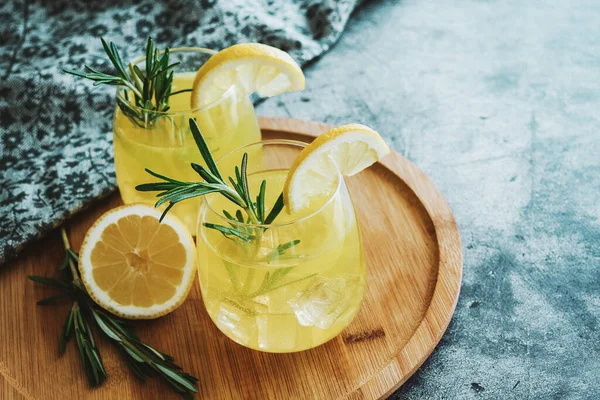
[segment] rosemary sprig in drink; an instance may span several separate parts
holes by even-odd
[[[203,180],[195,182],[182,182],[147,169],[148,173],[164,181],[139,185],[135,188],[140,191],[158,191],[156,207],[168,203],[161,220],[172,207],[179,202],[195,197],[203,196],[210,193],[219,193],[238,206],[245,212],[245,218],[240,209],[234,217],[226,211],[223,212],[224,216],[233,222],[228,226],[209,223],[203,223],[206,227],[217,230],[227,237],[234,240],[240,240],[247,243],[253,242],[265,227],[260,227],[250,230],[242,228],[239,224],[267,225],[272,223],[283,209],[283,195],[281,194],[267,215],[265,215],[265,202],[266,180],[262,181],[259,192],[254,201],[249,191],[247,174],[248,154],[244,153],[240,166],[235,168],[235,178],[229,177],[229,184],[224,180],[204,139],[194,119],[190,118],[189,122],[191,131],[202,157],[207,167],[194,163],[190,164]],[[285,250],[299,243],[299,241],[294,241],[279,246]]]
[[[94,87],[102,84],[120,86],[124,87],[123,96],[117,95],[117,103],[125,115],[133,122],[142,128],[149,128],[160,115],[170,109],[169,102],[169,97],[192,89],[187,89],[171,92],[174,68],[181,62],[169,63],[170,53],[168,47],[161,54],[150,36],[147,42],[146,50],[145,71],[141,70],[138,66],[131,63],[126,67],[122,60],[117,47],[114,43],[108,44],[102,37],[101,39],[104,49],[110,61],[115,69],[115,73],[111,74],[99,71],[87,65],[84,66],[86,72],[81,72],[64,68],[64,72],[94,81]],[[128,98],[132,95],[133,99]]]
[[[70,247],[66,232],[62,229],[62,237],[66,252],[65,260],[59,268],[63,278],[59,279],[37,276],[27,277],[35,282],[60,289],[62,293],[38,301],[38,305],[49,304],[61,298],[69,298],[73,300],[73,305],[68,314],[59,339],[59,352],[61,356],[65,351],[67,343],[74,335],[78,348],[82,364],[91,388],[99,385],[108,377],[94,339],[93,328],[94,326],[115,345],[123,356],[126,363],[136,376],[143,380],[149,376],[158,376],[165,380],[173,389],[187,398],[192,398],[197,391],[196,385],[197,379],[181,370],[170,355],[158,351],[142,341],[134,332],[131,325],[126,321],[111,314],[101,308],[91,299],[82,282],[77,268],[78,256]]]
[[[263,232],[269,228],[265,225],[272,224],[283,208],[283,194],[280,194],[270,211],[266,215],[265,197],[267,182],[263,180],[260,186],[259,192],[254,201],[249,190],[247,173],[248,157],[247,152],[243,155],[240,166],[235,166],[235,178],[229,177],[229,185],[224,179],[194,119],[189,119],[190,129],[206,166],[195,163],[191,165],[203,180],[196,182],[184,182],[176,180],[146,169],[148,173],[162,180],[161,182],[142,184],[135,188],[140,191],[158,191],[156,207],[169,203],[162,215],[161,220],[172,207],[179,202],[195,197],[203,196],[210,193],[219,193],[239,207],[234,216],[224,209],[223,214],[230,222],[228,226],[204,222],[205,227],[216,230],[228,238],[247,248],[253,246],[257,256],[260,246]],[[253,296],[260,295],[295,282],[282,283],[281,281],[292,267],[273,272],[273,274],[268,273],[261,287]],[[285,255],[287,251],[299,244],[301,240],[294,240],[280,244],[260,260],[268,263]],[[237,280],[235,266],[231,265],[228,271],[233,282]]]

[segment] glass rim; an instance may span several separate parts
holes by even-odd
[[[133,109],[158,115],[171,116],[182,114],[186,114],[208,110],[216,106],[231,95],[231,91],[235,90],[236,85],[234,84],[229,88],[217,99],[205,105],[196,108],[192,108],[180,111],[161,111],[151,110],[135,105],[130,105]],[[178,47],[174,48],[169,48],[169,53],[181,53],[185,52],[196,53],[203,53],[213,55],[217,53],[217,51],[211,49],[199,47]],[[121,91],[128,89],[128,87],[124,85],[117,85],[117,97],[124,101],[129,101],[121,95]],[[146,56],[140,56],[129,63],[136,65],[146,59]],[[158,54],[163,54],[166,50],[161,50]]]
[[[203,201],[208,209],[219,218],[227,223],[242,227],[260,228],[261,227],[269,229],[293,225],[308,219],[316,215],[329,205],[340,191],[343,181],[343,177],[336,163],[330,158],[335,168],[337,175],[336,187],[328,197],[326,201],[315,210],[312,211],[308,214],[292,220],[280,223],[263,224],[243,223],[238,221],[234,221],[222,215],[213,208],[208,200],[209,195],[219,195],[219,193],[213,193],[203,197]],[[248,144],[233,150],[220,157],[216,162],[217,166],[220,161],[236,152],[240,151],[249,147],[259,145],[290,145],[305,148],[309,143],[297,140],[287,139],[268,139]],[[271,170],[261,170],[260,172],[265,172]]]

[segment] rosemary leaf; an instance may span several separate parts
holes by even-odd
[[[186,388],[188,390],[193,392],[197,392],[197,388],[191,384],[188,380],[183,378],[180,374],[159,364],[155,365],[166,375],[168,376],[179,384]]]
[[[177,203],[184,200],[191,198],[200,196],[220,191],[217,189],[206,189],[206,190],[199,191],[201,190],[196,190],[195,192],[185,193],[178,194],[177,196],[173,196],[170,201],[173,203]]]
[[[141,364],[132,359],[129,354],[122,346],[119,350],[123,358],[130,369],[134,374],[137,378],[138,377],[143,383],[149,375],[144,369]]]
[[[192,92],[192,89],[183,89],[173,92],[170,93],[169,96],[173,96],[179,94],[187,92]]]
[[[208,228],[214,229],[219,231],[226,236],[231,235],[239,238],[246,242],[251,242],[254,237],[250,235],[245,234],[238,230],[220,225],[209,223],[204,223],[203,225]]]
[[[272,259],[276,257],[277,256],[284,254],[287,250],[295,246],[300,243],[300,240],[295,240],[279,245],[278,246],[278,247],[271,252],[267,257],[268,259]]]
[[[231,184],[234,189],[240,196],[244,197],[243,190],[239,184],[235,181],[234,181],[232,177],[230,177],[228,178]]]
[[[69,289],[70,287],[68,284],[60,280],[52,278],[37,276],[28,276],[28,279],[37,283],[46,285],[56,287],[60,289]]]
[[[154,172],[151,170],[147,168],[144,170],[151,175],[152,175],[160,179],[162,179],[168,182],[169,182],[181,185],[187,184],[191,184],[189,183],[180,181],[170,178],[167,177],[158,173]],[[136,186],[136,190],[138,190],[137,188]]]
[[[164,182],[166,183],[157,183],[143,184],[136,186],[136,190],[141,191],[167,191],[180,187],[176,184],[171,183],[167,182]]]
[[[101,330],[110,338],[116,341],[121,341],[120,337],[111,330],[98,315],[99,314],[95,313],[92,309],[92,314],[96,322]]]
[[[64,354],[66,347],[67,342],[69,341],[72,335],[73,331],[73,325],[74,305],[70,310],[62,329],[59,341],[59,353],[60,355]]]
[[[257,202],[256,200],[257,208],[258,218],[260,222],[264,222],[264,215],[265,209],[264,205],[266,188],[266,184],[267,184],[266,180],[263,180],[260,187],[259,194],[257,197]]]
[[[176,203],[170,203],[165,209],[161,215],[160,219],[159,217],[159,222],[163,222],[162,221],[170,210]]]
[[[144,359],[142,358],[131,349],[126,346],[123,346],[123,348],[131,358],[139,363],[143,363],[144,361]]]
[[[57,300],[64,298],[70,297],[72,295],[69,293],[65,293],[61,294],[48,297],[44,299],[40,300],[35,304],[39,305],[45,305],[50,304]]]
[[[271,224],[279,214],[282,210],[284,206],[283,197],[283,193],[282,195],[281,193],[273,207],[264,221],[264,224]]]
[[[236,213],[236,217],[240,223],[244,223],[244,219],[241,211],[239,210],[237,210]]]
[[[190,129],[201,155],[207,166],[210,171],[216,177],[222,180],[221,174],[217,167],[213,157],[203,136],[200,131],[199,127],[194,119],[190,118],[189,121]]]
[[[192,168],[204,179],[209,183],[220,183],[222,180],[217,177],[211,172],[207,170],[202,165],[195,163],[191,163]]]

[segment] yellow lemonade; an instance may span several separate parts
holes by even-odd
[[[353,205],[343,180],[339,182],[335,193],[328,193],[300,214],[288,214],[284,211],[268,226],[247,225],[239,227],[255,238],[249,242],[226,236],[199,223],[197,232],[198,270],[203,299],[209,315],[221,331],[231,339],[247,347],[268,352],[295,352],[315,347],[333,338],[352,321],[360,308],[365,288],[365,265],[362,243]],[[288,171],[283,169],[252,172],[247,179],[250,193],[257,195],[263,179],[267,182],[265,207],[272,207],[282,190]],[[200,221],[234,226],[230,220],[223,219],[223,209],[233,216],[237,211],[234,204],[219,194],[211,194],[206,197],[200,212]],[[249,152],[254,159],[261,154]]]
[[[233,149],[261,140],[261,135],[250,98],[242,89],[234,85],[216,102],[197,110],[190,110],[190,92],[175,94],[170,99],[170,109],[167,113],[161,114],[147,127],[141,127],[132,121],[117,106],[114,118],[114,152],[117,181],[123,201],[127,204],[137,202],[154,204],[157,199],[154,193],[136,191],[135,187],[140,184],[150,182],[153,178],[145,171],[145,167],[167,176],[174,176],[183,181],[196,181],[201,178],[189,167],[191,162],[203,163],[189,128],[188,118],[195,118],[213,154],[217,158]],[[172,212],[177,215],[191,232],[195,232],[200,199],[190,199],[174,208]],[[196,72],[175,73],[172,86],[172,93],[184,89],[191,89]]]

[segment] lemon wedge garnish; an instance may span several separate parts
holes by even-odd
[[[255,92],[262,97],[270,97],[284,92],[302,90],[305,86],[305,78],[301,69],[288,53],[267,45],[256,43],[245,43],[231,46],[213,55],[197,72],[192,88],[191,99],[191,105],[193,109],[209,104],[217,100],[238,81],[246,92],[250,94]]]
[[[101,216],[87,232],[80,250],[79,268],[83,283],[93,300],[107,310],[121,317],[133,319],[152,319],[171,312],[182,304],[191,289],[196,269],[196,256],[193,238],[182,223],[175,217],[169,214],[160,222],[161,211],[147,205],[139,204],[131,204],[113,209]]]
[[[340,175],[345,176],[351,176],[365,169],[389,153],[390,149],[378,133],[366,126],[359,124],[349,124],[334,128],[322,134],[300,152],[290,168],[284,187],[284,203],[288,212],[297,212],[310,206],[312,199],[319,198],[333,190]]]

